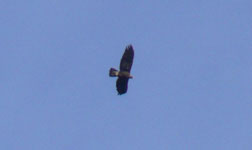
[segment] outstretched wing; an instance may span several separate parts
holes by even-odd
[[[132,45],[128,45],[130,46],[127,46],[123,55],[121,59],[120,66],[120,71],[125,71],[130,73],[131,67],[133,63],[134,53],[134,51]]]
[[[123,94],[127,92],[128,82],[128,78],[120,77],[118,77],[116,84],[117,89],[118,93],[118,95],[119,95]]]

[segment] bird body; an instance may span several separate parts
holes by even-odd
[[[112,68],[111,67],[109,76],[112,77],[122,77],[129,78],[133,78],[133,77],[129,72],[125,71],[117,71],[116,69]]]

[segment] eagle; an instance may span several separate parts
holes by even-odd
[[[116,82],[116,87],[119,95],[125,94],[127,92],[128,84],[128,80],[133,78],[133,77],[130,73],[133,62],[134,54],[134,50],[132,45],[128,45],[127,47],[126,45],[125,51],[121,59],[120,64],[120,69],[119,71],[113,68],[110,68],[109,72],[109,76],[112,77],[118,77],[117,81]]]

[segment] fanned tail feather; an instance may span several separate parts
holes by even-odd
[[[115,77],[118,76],[118,71],[116,69],[112,68],[111,68],[109,72],[109,76],[111,77]]]

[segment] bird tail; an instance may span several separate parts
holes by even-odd
[[[112,68],[111,68],[109,72],[109,76],[111,77],[115,77],[118,76],[118,71],[116,69]]]

